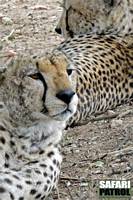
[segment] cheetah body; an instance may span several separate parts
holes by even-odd
[[[75,93],[73,93],[66,106],[66,102],[56,97],[57,91],[68,89],[71,91],[71,85],[70,80],[67,74],[67,66],[63,65],[63,61],[59,60],[65,68],[60,68],[59,73],[63,74],[65,81],[65,85],[61,84],[60,89],[57,84],[53,84],[55,79],[58,83],[59,74],[55,73],[49,74],[48,69],[50,67],[50,72],[58,68],[58,64],[56,62],[56,58],[53,57],[44,64],[43,60],[39,60],[36,67],[36,62],[31,59],[19,57],[10,62],[8,67],[0,75],[1,78],[0,83],[0,200],[32,200],[36,199],[43,200],[51,193],[52,189],[56,187],[58,181],[62,159],[59,148],[59,145],[66,120],[76,111],[77,97]],[[43,79],[43,76],[49,77],[50,81]],[[45,107],[47,104],[47,113]],[[69,106],[69,112],[67,109]]]
[[[123,103],[128,101],[133,98],[133,48],[128,46],[125,41],[119,42],[119,37],[115,36],[98,36],[84,35],[80,35],[65,41],[56,48],[64,54],[65,54],[69,61],[71,63],[75,66],[75,70],[73,72],[73,84],[79,99],[76,113],[72,116],[68,123],[69,126],[75,125],[82,121],[86,119],[89,115],[103,112],[107,110],[107,109],[111,109]]]

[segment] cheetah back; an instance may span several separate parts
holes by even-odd
[[[84,120],[90,115],[95,113],[99,113],[115,107],[116,106],[128,101],[128,100],[133,98],[133,47],[128,48],[125,43],[118,43],[118,37],[108,36],[101,36],[79,35],[81,36],[76,36],[72,39],[69,39],[63,43],[58,47],[58,50],[63,52],[71,61],[76,67],[76,73],[77,77],[76,84],[76,91],[78,95],[79,101],[77,111],[73,117],[70,120],[68,124],[71,126],[76,124],[80,121]]]

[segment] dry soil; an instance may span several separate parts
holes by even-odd
[[[130,102],[129,104],[121,106],[114,110],[107,113],[101,119],[93,117],[91,122],[86,125],[79,126],[64,132],[64,138],[62,142],[62,152],[64,157],[61,175],[58,187],[59,191],[57,196],[57,191],[53,191],[52,198],[58,200],[60,195],[60,200],[98,200],[98,180],[103,179],[114,179],[118,180],[123,178],[127,180],[129,179],[133,180],[133,107]],[[63,40],[63,37],[57,35],[54,30],[60,16],[62,8],[60,6],[61,0],[0,0],[0,35],[1,41],[0,48],[1,52],[12,50],[18,53],[23,53],[30,52],[31,54],[42,55],[47,51],[49,51]],[[118,114],[117,118],[112,119],[107,116]]]

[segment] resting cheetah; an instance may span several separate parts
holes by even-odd
[[[4,70],[0,75],[1,79],[0,80],[0,200],[45,200],[53,188],[55,188],[58,180],[62,158],[58,146],[62,135],[62,131],[65,126],[65,121],[76,111],[77,99],[77,95],[71,90],[71,82],[68,76],[69,66],[68,66],[65,58],[58,55],[58,60],[56,60],[56,55],[46,60],[41,59],[37,62],[38,70],[32,59],[22,58],[16,59],[9,64],[8,68]],[[61,68],[59,64],[63,65]]]
[[[79,99],[76,113],[72,116],[68,123],[69,127],[75,125],[80,121],[85,120],[89,115],[103,112],[116,106],[128,101],[128,100],[133,98],[133,46],[128,47],[124,41],[119,44],[119,37],[107,36],[103,36],[79,35],[71,39],[71,37],[59,45],[55,50],[61,52],[63,57],[65,55],[68,60],[68,65],[72,65],[76,68],[69,71],[69,73],[73,81],[73,87],[77,94]],[[54,56],[54,50],[53,53]]]
[[[62,34],[65,38],[69,37],[73,37],[74,35],[87,33],[94,34],[109,34],[118,35],[122,37],[133,34],[133,0],[63,0],[63,10],[62,15],[58,24],[55,30],[60,34]]]

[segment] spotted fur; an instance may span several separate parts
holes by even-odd
[[[66,38],[69,37],[73,37],[74,35],[87,33],[96,34],[113,34],[118,35],[124,38],[125,36],[133,34],[133,0],[63,0],[62,6],[63,8],[62,14],[58,24],[56,28],[56,31],[61,34]]]
[[[75,125],[80,121],[85,120],[89,115],[103,112],[107,110],[107,109],[111,109],[123,103],[128,101],[133,98],[133,46],[128,46],[126,42],[121,40],[121,44],[119,41],[120,38],[117,36],[98,36],[84,35],[80,35],[65,41],[57,47],[55,51],[61,51],[63,56],[65,55],[69,61],[75,66],[72,77],[73,81],[73,85],[77,94],[79,99],[76,113],[71,118],[68,123],[69,127]],[[54,56],[54,50],[53,53]]]
[[[67,73],[67,65],[63,57],[58,59],[62,64],[62,68],[59,69],[56,60],[56,55],[47,60],[47,64],[40,60],[37,61],[37,68],[35,63],[32,59],[22,58],[19,57],[11,62],[0,76],[2,76],[0,84],[0,200],[44,200],[51,193],[52,189],[56,187],[58,181],[62,159],[58,146],[62,135],[62,131],[65,126],[65,121],[75,112],[77,99],[76,95],[73,91],[73,95],[67,103],[56,95],[61,91],[65,91],[66,89],[72,92],[71,83]],[[63,73],[65,80],[65,85],[55,85],[54,80],[58,80]],[[51,68],[50,72],[47,68]],[[56,70],[58,68],[58,73]]]

